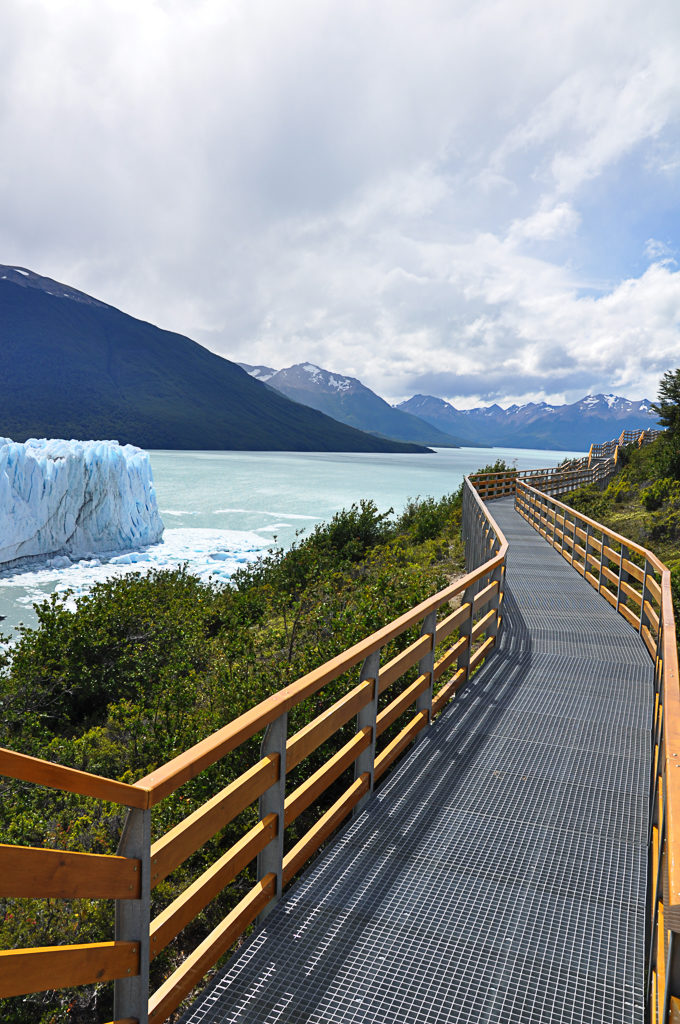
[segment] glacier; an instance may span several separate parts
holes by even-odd
[[[158,509],[149,456],[139,448],[114,441],[87,441],[32,438],[23,443],[0,437],[0,567],[4,570],[40,559],[49,559],[54,568],[67,565],[73,560],[103,555],[109,556],[162,541],[164,527]]]

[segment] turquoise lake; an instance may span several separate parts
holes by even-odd
[[[166,528],[162,543],[109,561],[97,557],[77,562],[62,570],[33,565],[23,571],[0,575],[0,615],[6,616],[1,628],[10,634],[19,622],[32,626],[37,621],[32,605],[55,591],[73,602],[99,581],[114,575],[184,564],[203,579],[227,583],[234,570],[274,544],[287,548],[299,531],[306,531],[362,498],[372,499],[382,512],[392,507],[399,513],[409,497],[441,496],[457,489],[465,475],[500,458],[520,469],[554,466],[566,458],[584,453],[505,448],[483,449],[438,449],[430,455],[151,451],[150,456],[159,508]]]

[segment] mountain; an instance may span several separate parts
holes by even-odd
[[[0,433],[20,442],[32,436],[46,437],[114,439],[146,448],[239,450],[360,451],[398,452],[427,450],[420,446],[400,444],[357,431],[305,406],[293,402],[254,379],[234,363],[212,353],[190,339],[136,319],[88,295],[23,268],[0,266]]]
[[[334,373],[310,363],[302,363],[277,371],[271,368],[240,363],[241,367],[253,376],[295,401],[316,409],[346,424],[384,437],[442,447],[457,447],[461,443],[458,439],[411,414],[394,408],[355,378]]]
[[[416,415],[442,430],[453,432],[467,444],[472,442],[488,446],[527,447],[546,449],[587,451],[591,443],[605,441],[619,435],[622,430],[658,426],[648,400],[632,401],[619,396],[598,394],[587,396],[572,405],[553,406],[543,402],[514,405],[504,409],[495,404],[488,407],[460,411],[444,400],[431,396],[417,395],[399,405],[400,409]]]

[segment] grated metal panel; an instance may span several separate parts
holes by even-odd
[[[184,1017],[183,1024],[445,1024],[579,1022],[642,1024],[647,860],[648,792],[651,764],[652,666],[642,642],[614,611],[513,511],[511,500],[494,501],[494,515],[510,543],[503,631],[494,654],[352,822],[335,838]]]

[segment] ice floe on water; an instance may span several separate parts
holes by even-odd
[[[17,604],[28,607],[53,592],[62,596],[71,591],[66,607],[74,607],[77,598],[86,593],[95,584],[108,578],[155,569],[173,569],[185,564],[190,572],[206,582],[228,583],[236,570],[253,561],[267,548],[269,542],[254,532],[183,528],[167,529],[162,542],[122,553],[110,552],[109,557],[103,556],[73,561],[63,555],[26,566],[20,570],[0,570],[0,595],[4,592],[8,598],[11,591],[21,587],[22,594],[13,598]]]

